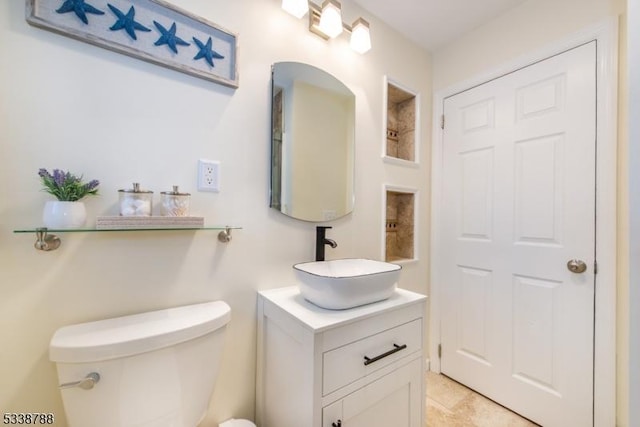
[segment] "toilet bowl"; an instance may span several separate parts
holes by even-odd
[[[195,427],[205,416],[213,391],[219,367],[226,326],[230,319],[230,307],[223,301],[210,302],[67,326],[56,331],[50,342],[50,360],[56,362],[62,397],[69,427]]]

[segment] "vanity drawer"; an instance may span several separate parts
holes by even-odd
[[[326,395],[372,372],[390,364],[401,358],[422,349],[422,319],[420,318],[412,321],[380,332],[376,334],[323,353],[323,395]]]

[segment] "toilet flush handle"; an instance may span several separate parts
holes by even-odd
[[[72,382],[66,383],[59,385],[59,389],[65,389],[78,387],[85,390],[89,390],[93,388],[100,380],[100,375],[96,372],[91,372],[85,376],[85,378],[79,381]]]

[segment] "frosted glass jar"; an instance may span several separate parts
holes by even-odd
[[[178,187],[179,186],[173,186],[173,191],[169,192],[161,192],[161,216],[180,217],[185,217],[189,216],[190,200],[190,193],[180,193]]]
[[[133,183],[133,189],[124,190],[124,189],[119,190],[120,216],[152,216],[152,204],[153,192],[141,190],[139,183]]]

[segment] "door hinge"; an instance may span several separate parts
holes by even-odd
[[[598,274],[598,265],[597,261],[594,261],[594,274]]]
[[[444,131],[445,125],[445,116],[444,113],[441,117],[441,129],[443,129]]]
[[[440,344],[438,344],[438,358],[441,359],[442,355],[442,345]]]

